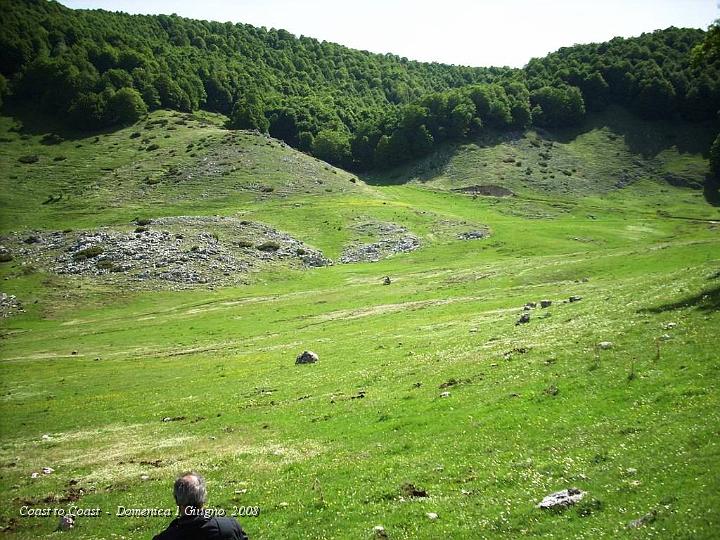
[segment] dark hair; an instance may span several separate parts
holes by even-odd
[[[178,506],[183,507],[187,507],[202,508],[207,500],[207,493],[205,479],[200,475],[194,472],[186,472],[179,476],[174,483],[174,497]]]

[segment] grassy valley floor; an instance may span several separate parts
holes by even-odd
[[[170,518],[117,517],[117,506],[172,508],[171,485],[176,474],[191,468],[207,475],[212,508],[260,507],[259,516],[239,518],[251,538],[374,538],[374,527],[382,524],[389,538],[715,538],[720,530],[720,414],[718,337],[720,297],[720,213],[695,189],[670,185],[664,175],[695,179],[706,163],[700,155],[671,142],[644,156],[610,127],[595,127],[569,140],[533,133],[488,147],[454,148],[421,178],[410,169],[392,173],[396,178],[356,178],[258,134],[221,130],[217,119],[155,113],[147,123],[97,138],[72,138],[53,146],[40,145],[42,134],[11,130],[14,120],[3,118],[5,158],[0,171],[3,234],[108,228],[133,235],[135,217],[219,215],[264,224],[292,235],[335,262],[331,266],[308,268],[274,259],[236,286],[206,284],[174,290],[162,281],[140,282],[120,274],[60,275],[15,251],[13,261],[0,264],[1,291],[18,297],[24,310],[0,322],[0,434],[0,525],[6,538],[146,539],[165,527]],[[371,262],[339,263],[347,247],[374,243],[387,223],[417,237],[420,247]],[[71,507],[102,508],[100,517],[80,517],[72,533],[54,533],[58,518],[20,516],[20,508]],[[539,176],[537,185],[498,170],[525,170],[503,160],[511,149],[523,164],[539,159],[571,173]],[[588,492],[582,502],[563,512],[547,512],[534,507],[546,494],[572,486]],[[451,190],[475,184],[506,185],[516,197],[475,197]],[[318,353],[316,365],[294,365],[303,349]],[[606,141],[591,161],[588,138]],[[534,155],[550,140],[554,153],[549,160]],[[523,311],[524,304],[545,299],[553,304]],[[466,240],[462,233],[482,230],[486,237]],[[633,181],[617,188],[626,168]],[[25,155],[39,155],[36,163],[18,162]],[[524,312],[531,316],[527,324],[515,324]]]

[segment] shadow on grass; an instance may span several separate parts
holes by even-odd
[[[612,105],[602,112],[590,113],[580,126],[550,129],[534,128],[543,138],[565,144],[570,143],[580,136],[593,130],[607,128],[614,138],[621,138],[630,153],[644,159],[652,159],[665,150],[675,148],[678,153],[708,156],[710,147],[718,131],[717,122],[689,122],[678,118],[670,120],[645,120],[620,106]],[[413,180],[423,182],[442,176],[452,159],[460,152],[463,145],[474,143],[481,147],[490,147],[522,138],[523,132],[490,132],[458,142],[447,142],[441,145],[428,156],[413,162],[382,171],[370,171],[360,177],[367,183],[373,185],[394,185],[403,184]],[[668,172],[662,177],[668,184],[701,189],[701,179],[689,179]],[[707,188],[705,195],[710,204],[720,204],[720,197]]]
[[[643,308],[637,311],[648,313],[660,313],[688,308],[694,308],[706,312],[711,312],[720,310],[720,285],[711,289],[703,291],[693,296],[690,296],[676,302],[668,303],[649,308]],[[712,279],[720,279],[720,274],[716,274]]]
[[[622,137],[630,152],[646,158],[653,158],[664,150],[675,147],[679,153],[701,154],[707,157],[718,128],[717,123],[711,121],[705,122],[689,122],[678,118],[671,120],[645,120],[617,105],[611,105],[605,111],[598,113],[590,113],[581,125],[573,128],[554,129],[552,138],[562,143],[569,143],[578,136],[595,129],[606,127],[617,135]]]
[[[524,132],[520,131],[499,132],[489,131],[479,135],[470,137],[464,140],[444,142],[428,156],[385,170],[368,171],[359,175],[364,182],[371,185],[399,185],[407,183],[413,180],[423,182],[431,181],[442,175],[446,170],[451,161],[464,145],[474,144],[480,147],[490,147],[519,140],[524,137]]]
[[[457,148],[457,143],[445,143],[435,150],[428,156],[407,164],[398,166],[385,170],[377,170],[360,173],[359,177],[367,184],[377,186],[399,185],[407,183],[414,179],[424,182],[431,180],[443,174],[455,153]]]
[[[3,108],[2,114],[14,118],[19,127],[15,129],[18,133],[35,136],[39,135],[54,134],[65,140],[72,141],[113,132],[120,128],[116,126],[103,129],[88,131],[84,131],[71,128],[57,118],[39,111],[33,107],[15,102],[7,102]]]

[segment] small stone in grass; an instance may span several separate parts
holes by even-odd
[[[316,363],[319,359],[318,355],[312,351],[308,351],[306,350],[296,357],[295,364],[305,364]]]
[[[438,514],[433,512],[429,512],[425,515],[432,521],[437,520],[438,518]]]
[[[642,527],[647,524],[652,523],[656,520],[657,516],[657,510],[652,510],[652,511],[637,519],[633,520],[627,524],[627,528],[638,528]]]
[[[75,522],[75,517],[72,515],[65,515],[60,518],[57,528],[58,531],[65,531],[74,528]]]

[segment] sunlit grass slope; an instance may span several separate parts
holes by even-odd
[[[336,259],[348,242],[362,240],[353,225],[371,220],[401,225],[421,239],[420,249],[376,262],[303,270],[280,267],[255,275],[248,286],[175,292],[118,290],[97,279],[52,275],[18,258],[0,266],[2,291],[19,297],[28,312],[3,320],[0,359],[0,461],[1,525],[7,538],[147,539],[166,526],[168,518],[117,518],[116,507],[172,507],[171,482],[178,472],[194,468],[207,476],[212,507],[260,506],[260,516],[240,518],[251,538],[373,538],[373,526],[383,525],[389,538],[716,538],[720,527],[720,416],[718,336],[720,297],[720,215],[696,190],[667,184],[665,172],[699,182],[707,164],[700,154],[672,143],[653,155],[643,155],[611,127],[596,127],[571,138],[531,133],[498,145],[457,148],[429,179],[367,177],[367,183],[256,134],[224,131],[216,119],[157,114],[125,131],[40,145],[41,134],[7,133],[0,173],[4,232],[126,226],[137,216],[221,214],[263,222],[288,232]],[[550,186],[515,177],[544,143],[552,140],[551,163],[579,171]],[[53,533],[57,519],[19,517],[21,507],[74,506],[107,511],[100,518],[80,518],[72,533]],[[579,507],[548,514],[534,507],[547,494],[571,486],[588,491]],[[500,183],[496,176],[508,166],[507,183],[517,197],[473,197],[450,190],[466,185]],[[531,309],[528,324],[516,325],[525,303],[552,300],[551,307]],[[294,357],[307,348],[320,356],[318,364],[295,366]],[[457,233],[485,227],[491,234],[482,240],[460,240]],[[638,176],[623,189],[614,187],[626,167]],[[427,492],[427,497],[408,496],[405,482]],[[642,527],[628,528],[629,521],[648,515]],[[18,157],[37,154],[37,163],[19,163]],[[53,474],[30,478],[44,467],[53,467]],[[512,151],[523,167],[502,160]]]

